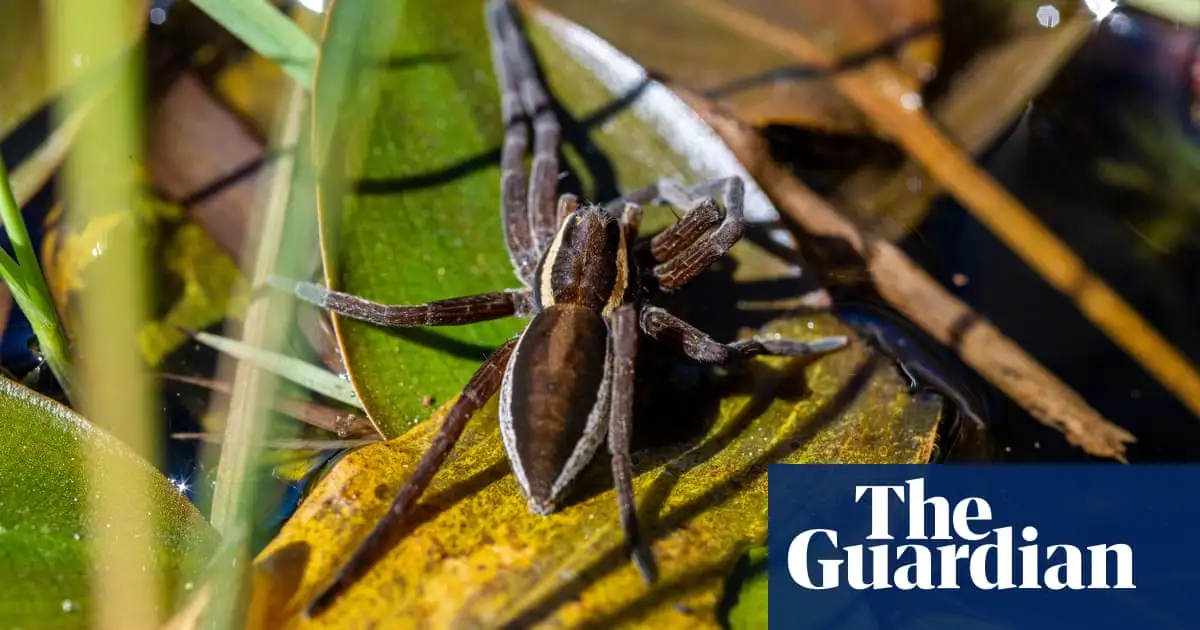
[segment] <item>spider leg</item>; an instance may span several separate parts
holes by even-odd
[[[430,482],[463,432],[467,422],[499,389],[504,371],[519,337],[510,340],[495,351],[474,374],[445,418],[431,446],[425,453],[412,474],[395,496],[388,511],[340,569],[331,583],[320,591],[309,606],[307,613],[309,617],[318,615],[340,596],[349,585],[363,575],[386,549],[396,533],[395,527],[402,522]]]
[[[538,76],[533,60],[533,54],[515,19],[511,5],[507,0],[494,0],[489,8],[489,15],[499,33],[502,49],[499,63],[506,65],[504,72],[519,98],[527,118],[533,119],[533,157],[528,183],[527,202],[528,222],[533,246],[538,253],[544,252],[553,239],[558,225],[556,204],[559,173],[558,151],[561,138],[561,129],[545,87]]]
[[[631,243],[635,241],[641,224],[643,213],[641,206],[639,204],[631,202],[626,202],[620,217],[620,221],[626,232],[626,239]]]
[[[605,209],[611,214],[616,215],[626,203],[646,204],[659,199],[679,208],[691,207],[696,200],[696,195],[673,180],[667,179],[661,179],[655,183],[605,204]]]
[[[699,190],[720,189],[725,212],[723,219],[717,228],[684,249],[677,255],[653,268],[654,275],[663,289],[668,291],[679,288],[707,269],[712,263],[722,256],[737,242],[742,238],[745,228],[743,213],[744,183],[737,176],[704,184]]]
[[[524,167],[524,158],[528,148],[529,125],[520,94],[518,79],[511,68],[508,36],[510,16],[505,1],[495,1],[489,5],[485,16],[494,68],[501,94],[501,105],[504,134],[501,152],[501,207],[507,250],[516,275],[527,286],[532,286],[538,256],[533,241],[526,196],[527,176]]]
[[[398,327],[462,325],[514,316],[528,316],[532,310],[530,295],[526,289],[504,291],[440,300],[418,305],[386,305],[345,293],[330,290],[323,286],[309,282],[300,282],[277,276],[269,276],[268,283],[277,289],[293,293],[300,299],[340,315],[382,326]]]
[[[648,306],[641,310],[641,328],[650,336],[673,344],[691,358],[702,363],[715,364],[727,364],[758,355],[784,356],[793,357],[825,353],[840,349],[848,344],[848,336],[832,336],[810,342],[796,340],[751,338],[726,344],[718,342],[697,328],[659,307]]]
[[[653,583],[657,578],[653,555],[641,540],[636,509],[636,499],[632,483],[633,475],[630,454],[630,440],[633,406],[634,372],[637,344],[637,312],[633,305],[627,304],[616,309],[610,318],[611,348],[614,374],[611,393],[609,437],[609,449],[612,456],[612,470],[622,525],[629,549],[634,562],[646,583]]]
[[[578,199],[575,195],[569,194],[565,194],[559,197],[558,201],[556,223],[560,225],[567,217],[577,209],[578,205]]]
[[[689,246],[696,242],[713,226],[721,221],[722,211],[712,198],[701,198],[689,206],[685,215],[665,230],[652,238],[650,242],[650,253],[657,262],[663,263],[677,256]]]
[[[677,208],[686,209],[684,216],[662,232],[652,238],[650,242],[650,252],[656,262],[665,263],[696,243],[715,225],[722,222],[725,214],[712,196],[723,195],[728,199],[731,195],[740,193],[732,190],[731,181],[737,178],[726,178],[703,183],[690,189],[683,187],[671,180],[664,179],[607,204],[605,210],[614,215],[624,202],[643,204],[660,199]],[[676,286],[681,286],[695,275],[682,281]],[[734,209],[741,215],[741,204]],[[739,235],[730,242],[738,240]]]

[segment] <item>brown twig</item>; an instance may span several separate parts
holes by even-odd
[[[1102,417],[1074,392],[1007,337],[939,285],[896,247],[880,239],[865,240],[853,223],[841,216],[827,201],[815,194],[770,157],[759,131],[734,118],[711,102],[676,86],[671,86],[721,137],[777,206],[812,236],[844,242],[862,258],[879,295],[940,342],[956,351],[966,364],[1024,408],[1040,422],[1064,432],[1069,442],[1079,446],[1092,455],[1125,461],[1126,444],[1136,441],[1133,435]]]
[[[922,165],[984,225],[1045,280],[1069,298],[1085,316],[1194,413],[1200,417],[1200,373],[1112,288],[1089,270],[1082,259],[941,133],[929,118],[916,93],[899,93],[895,77],[899,71],[890,61],[875,61],[860,69],[836,74],[834,84],[865,113],[882,136],[894,139],[908,155]],[[732,27],[754,36],[805,63],[828,65],[834,61],[819,45],[731,5],[710,0],[686,0],[691,7],[722,19]]]
[[[1011,36],[1003,44],[987,49],[954,77],[949,91],[931,106],[933,116],[943,131],[965,153],[976,154],[994,141],[1005,126],[1020,114],[1034,96],[1043,90],[1063,65],[1083,43],[1095,26],[1090,11],[1077,11],[1075,15],[1054,29],[1031,27]],[[922,219],[934,199],[946,192],[936,179],[916,161],[908,158],[898,169],[885,170],[869,167],[859,171],[840,187],[833,199],[834,205],[875,235],[890,241],[906,236],[910,228]]]

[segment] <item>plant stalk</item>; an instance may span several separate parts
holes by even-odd
[[[5,253],[0,258],[0,274],[10,289],[16,302],[29,321],[36,337],[43,357],[70,401],[74,399],[70,376],[69,346],[21,213],[10,185],[6,166],[0,159],[0,218],[8,235],[16,257],[15,261]]]

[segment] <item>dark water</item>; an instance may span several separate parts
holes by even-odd
[[[1200,229],[1200,130],[1192,119],[1193,95],[1184,66],[1193,58],[1178,52],[1200,50],[1200,35],[1131,10],[1112,14],[1008,135],[982,158],[982,165],[1013,194],[1194,364],[1200,363]],[[905,248],[946,286],[1088,400],[1101,414],[1132,432],[1139,441],[1129,449],[1131,462],[1195,460],[1200,454],[1200,421],[1107,337],[1087,321],[1069,299],[1040,278],[951,198],[942,198]],[[989,396],[1000,404],[993,433],[1002,459],[1063,461],[1088,458],[1052,430],[1039,426],[1003,396]],[[1133,163],[1152,174],[1149,189],[1132,191],[1098,175],[1103,161]],[[1179,214],[1176,240],[1168,248],[1148,241],[1140,226],[1168,219]],[[951,280],[956,272],[970,281],[958,289]]]

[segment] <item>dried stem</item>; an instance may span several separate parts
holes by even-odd
[[[865,262],[868,273],[881,297],[940,342],[953,349],[966,363],[1041,422],[1062,431],[1068,440],[1093,455],[1125,461],[1126,444],[1136,441],[1133,435],[1102,417],[1072,390],[988,322],[938,284],[895,246],[881,240],[866,241],[854,224],[839,214],[827,201],[815,194],[770,157],[759,131],[739,121],[708,100],[675,86],[671,86],[722,138],[781,210],[814,237],[839,241],[852,248]]]
[[[834,82],[838,90],[861,109],[882,136],[892,139],[923,166],[984,225],[1045,280],[1069,298],[1092,324],[1102,331],[1191,410],[1200,417],[1200,372],[1109,286],[1090,271],[1082,260],[1015,198],[974,163],[937,129],[920,103],[919,95],[900,93],[896,76],[900,71],[889,61],[875,61],[861,68],[836,74]],[[689,5],[787,53],[800,62],[831,67],[834,60],[821,47],[798,34],[787,31],[731,5],[710,0],[687,0]]]

